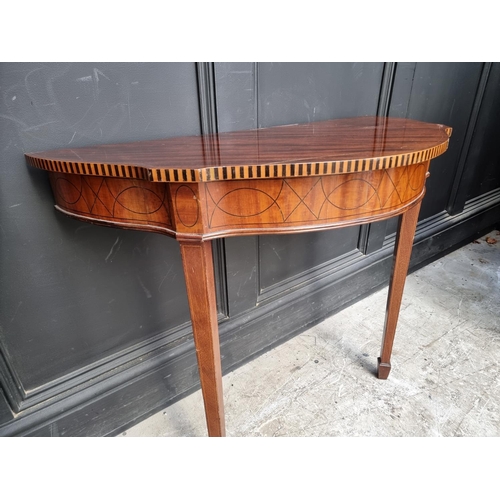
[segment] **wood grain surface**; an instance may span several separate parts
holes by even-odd
[[[95,176],[129,178],[160,182],[206,182],[222,180],[301,177],[349,173],[400,167],[430,160],[446,151],[451,130],[448,126],[397,118],[359,117],[353,118],[282,126],[201,136],[192,136],[72,149],[65,149],[25,154],[27,161],[32,166],[54,172]]]
[[[257,179],[203,183],[153,183],[142,180],[86,176],[51,172],[50,177],[57,208],[64,213],[95,223],[163,233],[177,238],[212,239],[217,237],[244,234],[285,233],[315,230],[365,223],[388,218],[401,213],[417,199],[423,197],[429,165],[427,161],[399,168],[305,178]]]

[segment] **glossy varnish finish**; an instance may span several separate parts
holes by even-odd
[[[212,258],[210,239],[234,235],[309,231],[367,223],[402,214],[398,232],[378,374],[379,378],[387,378],[391,368],[390,359],[405,280],[417,221],[431,159],[446,151],[451,129],[445,126],[393,118],[363,117],[358,118],[279,127],[207,136],[199,136],[29,154],[25,156],[29,164],[49,171],[57,208],[65,214],[94,223],[165,233],[176,238],[180,242],[209,435],[221,437],[225,433],[222,381]]]
[[[30,165],[50,171],[74,174],[143,179],[154,182],[205,182],[225,180],[296,177],[338,174],[399,167],[430,160],[446,151],[451,131],[449,127],[404,119],[373,117],[356,118],[276,127],[203,136],[196,136],[74,149],[65,149],[26,155]]]

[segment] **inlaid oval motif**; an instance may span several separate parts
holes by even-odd
[[[376,193],[376,189],[367,181],[360,179],[352,179],[337,186],[328,196],[328,201],[337,208],[344,210],[351,210],[359,208],[369,202]]]
[[[56,180],[56,191],[59,198],[67,204],[71,205],[77,203],[81,196],[81,185],[79,190],[73,183],[62,177],[58,177]]]
[[[146,214],[155,210],[147,207],[145,203],[145,196],[148,196],[148,201],[150,197],[154,199],[156,197],[161,206],[161,200],[154,192],[147,190],[143,190],[142,188],[135,186],[131,186],[120,192],[116,198],[116,203],[128,211],[138,214]],[[158,206],[156,210],[160,207]]]
[[[249,188],[239,188],[231,191],[222,197],[218,202],[217,207],[224,212],[229,215],[237,217],[250,217],[258,215],[269,209],[276,201],[268,194],[261,190]]]
[[[199,208],[196,194],[193,189],[186,185],[182,185],[176,190],[175,201],[177,216],[181,223],[186,227],[192,227],[197,224],[199,217]]]

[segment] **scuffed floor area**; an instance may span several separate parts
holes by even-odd
[[[408,276],[392,358],[392,371],[387,381],[378,380],[375,375],[382,334],[387,287],[223,377],[227,436],[500,436],[500,233],[494,232],[456,251]],[[193,394],[124,432],[120,436],[207,436],[201,391]]]

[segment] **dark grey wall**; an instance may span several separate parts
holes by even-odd
[[[56,214],[46,173],[26,167],[23,152],[189,134],[234,130],[362,115],[385,114],[447,124],[454,128],[448,152],[432,162],[427,194],[422,209],[411,266],[420,266],[489,230],[500,221],[500,145],[495,134],[500,124],[500,63],[123,63],[1,63],[0,68],[0,218],[0,435],[113,435],[197,387],[198,380],[178,244],[163,235],[92,226]],[[214,244],[224,371],[231,369],[388,282],[396,220],[371,225],[303,235],[228,238]]]
[[[189,320],[179,252],[175,241],[154,234],[104,229],[71,220],[55,212],[46,174],[26,167],[22,154],[29,151],[177,135],[200,133],[196,70],[195,64],[118,64],[87,63],[79,64],[0,64],[2,100],[0,116],[1,136],[0,186],[1,228],[1,276],[2,284],[0,336],[2,388],[9,397],[9,404],[16,413],[54,396],[60,398],[71,390],[76,391],[112,367],[118,367],[153,343]]]

